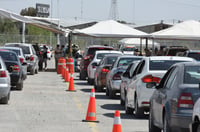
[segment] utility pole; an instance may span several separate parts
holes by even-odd
[[[111,0],[111,5],[109,18],[113,20],[115,20],[119,19],[118,16],[117,4],[117,0]]]

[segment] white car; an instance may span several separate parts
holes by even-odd
[[[96,70],[96,68],[101,60],[102,60],[105,55],[110,54],[121,54],[122,56],[122,52],[118,51],[108,50],[103,50],[99,51],[96,51],[93,59],[88,66],[87,70],[88,76],[88,80],[87,78],[88,84],[93,84],[94,82],[94,77]]]
[[[153,83],[151,82],[158,83],[167,71],[169,67],[176,63],[181,62],[188,62],[195,61],[194,59],[187,57],[167,56],[152,56],[150,57],[146,57],[142,60],[140,62],[134,70],[131,82],[128,86],[127,89],[127,94],[125,100],[125,110],[127,114],[133,114],[133,110],[135,112],[135,116],[139,118],[144,116],[144,112],[148,112],[150,104],[149,101],[155,89],[153,88],[148,87],[148,84]]]
[[[200,96],[199,98],[194,105],[193,110],[192,123],[190,125],[190,132],[200,132]]]

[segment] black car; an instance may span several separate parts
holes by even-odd
[[[11,86],[17,87],[15,88],[18,90],[22,90],[23,86],[23,71],[21,63],[19,59],[19,58],[15,52],[9,50],[1,49],[0,50],[0,55],[4,61],[6,65],[8,72],[9,70],[11,81]]]
[[[159,132],[163,129],[164,132],[185,132],[185,131],[189,132],[189,125],[192,121],[192,112],[194,104],[196,101],[200,96],[199,84],[200,82],[199,80],[200,76],[200,63],[196,62],[184,62],[182,63],[178,63],[174,65],[169,69],[160,82],[153,94],[150,100],[149,128],[149,132]],[[148,84],[149,89],[151,86],[151,84]]]

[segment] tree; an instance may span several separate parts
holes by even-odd
[[[36,9],[32,7],[27,7],[29,8],[22,9],[20,13],[20,15],[25,16],[36,16]]]

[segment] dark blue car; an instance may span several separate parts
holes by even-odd
[[[159,132],[163,129],[164,132],[182,132],[189,131],[189,124],[191,123],[192,119],[192,112],[194,104],[196,101],[200,96],[200,63],[198,62],[184,62],[182,63],[178,63],[172,66],[167,72],[164,76],[154,92],[150,100],[149,131],[150,132]]]

